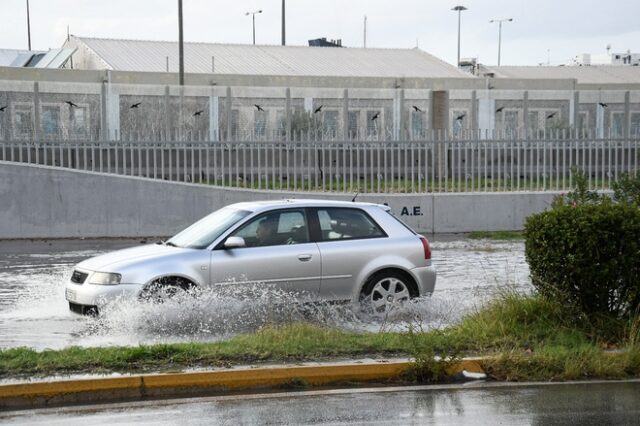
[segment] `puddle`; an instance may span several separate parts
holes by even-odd
[[[6,247],[6,243],[0,243],[0,348],[27,346],[38,349],[74,346],[131,345],[146,343],[222,340],[238,334],[253,332],[266,325],[276,325],[302,321],[356,331],[406,330],[409,324],[424,330],[446,327],[494,297],[506,287],[520,291],[530,291],[528,267],[524,258],[524,246],[522,241],[448,240],[435,238],[431,245],[438,276],[434,295],[412,301],[383,319],[360,314],[350,305],[294,303],[289,295],[268,286],[257,286],[241,291],[212,289],[200,291],[196,298],[186,294],[161,304],[140,303],[134,300],[122,300],[107,306],[99,318],[87,318],[70,313],[64,297],[64,283],[69,277],[74,265],[84,259],[118,248],[135,245],[137,241],[98,240],[90,244],[85,241],[68,240],[53,247],[47,245],[37,248],[20,246]]]

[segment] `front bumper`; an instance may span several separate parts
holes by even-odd
[[[107,302],[115,300],[119,298],[137,298],[142,290],[143,285],[139,284],[98,285],[86,283],[82,284],[77,284],[70,282],[65,286],[65,297],[68,302],[73,305],[97,307],[103,306]],[[79,308],[70,305],[71,309],[75,311]]]

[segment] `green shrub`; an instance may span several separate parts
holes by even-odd
[[[640,206],[640,173],[631,174],[627,173],[623,173],[621,177],[616,181],[611,184],[614,191],[614,195],[613,197],[616,202],[630,204],[635,204],[636,206]]]
[[[525,254],[530,267],[532,284],[544,295],[558,298],[565,304],[578,308],[586,314],[601,314],[619,317],[636,312],[640,306],[640,210],[635,206],[624,204],[615,204],[608,200],[603,200],[598,204],[557,205],[553,209],[529,217],[525,225]]]

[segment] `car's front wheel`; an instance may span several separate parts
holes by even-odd
[[[193,291],[195,287],[193,283],[181,277],[163,277],[149,284],[143,291],[140,296],[141,300],[157,303],[162,303],[179,295]]]
[[[410,300],[413,296],[413,289],[411,281],[407,277],[400,273],[393,271],[383,271],[372,276],[367,282],[363,288],[360,298],[361,306],[376,315],[385,315]]]

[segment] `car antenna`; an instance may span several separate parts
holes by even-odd
[[[356,199],[359,194],[359,193],[357,190],[356,193],[351,201],[354,202],[355,202]]]

